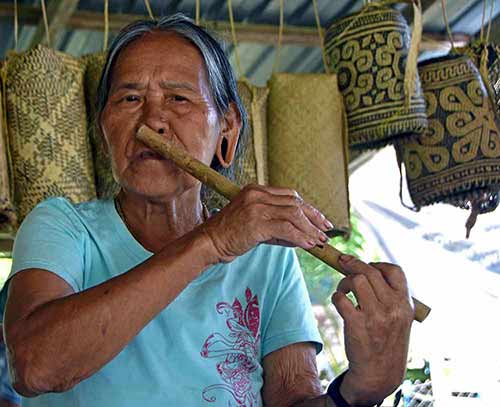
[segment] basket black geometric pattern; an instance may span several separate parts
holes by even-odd
[[[427,127],[424,99],[417,76],[416,92],[412,98],[409,106],[405,107],[404,77],[410,38],[408,25],[402,15],[391,7],[380,7],[362,10],[337,21],[327,30],[325,41],[328,64],[332,71],[337,73],[339,80],[339,87],[343,95],[347,113],[349,132],[349,144],[350,148],[367,149],[378,148],[394,141],[394,139],[422,133]]]
[[[426,99],[429,128],[427,132],[410,140],[397,141],[396,150],[399,158],[404,163],[410,195],[417,208],[438,202],[443,202],[467,209],[471,207],[471,202],[480,202],[482,206],[479,213],[494,209],[498,203],[498,191],[500,187],[500,132],[496,124],[490,101],[476,66],[468,56],[449,55],[445,57],[427,61],[419,66],[420,76]]]

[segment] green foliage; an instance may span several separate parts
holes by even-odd
[[[329,303],[331,294],[338,283],[343,277],[342,275],[330,267],[314,257],[304,250],[297,248],[297,254],[301,265],[308,290],[313,304],[324,304]],[[354,213],[351,212],[351,217],[352,231],[348,240],[344,240],[341,236],[331,239],[330,244],[342,252],[348,254],[358,257],[362,254],[365,241],[359,230],[359,220]]]

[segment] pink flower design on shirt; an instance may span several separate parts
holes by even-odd
[[[260,314],[257,296],[253,294],[248,287],[245,292],[246,306],[244,310],[240,301],[236,297],[232,304],[225,302],[217,303],[216,308],[218,313],[225,316],[229,333],[225,336],[219,333],[213,333],[206,339],[201,351],[201,356],[205,358],[214,358],[221,359],[216,366],[218,372],[224,383],[215,384],[207,387],[203,390],[203,399],[209,402],[215,402],[217,399],[215,394],[218,389],[230,393],[236,404],[229,406],[242,407],[253,407],[258,405],[258,391],[253,392],[251,374],[259,367],[258,354],[258,345],[260,341],[259,327],[260,323]]]

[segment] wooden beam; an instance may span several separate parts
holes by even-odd
[[[239,42],[253,42],[271,44],[277,44],[278,27],[274,25],[260,24],[236,23],[235,26]],[[282,43],[305,46],[319,46],[317,27],[295,26],[286,25],[284,29]],[[87,30],[104,30],[103,13],[83,10],[77,10],[67,19],[66,24],[69,28]],[[145,18],[143,15],[123,14],[109,14],[109,28],[111,32],[116,32],[131,22]],[[426,37],[421,46],[422,50],[441,50],[450,47],[447,37],[437,34],[433,34]],[[24,24],[38,24],[41,14],[41,9],[30,6],[19,6],[19,21]],[[220,34],[229,40],[230,24],[226,21],[202,21],[202,25]],[[8,17],[13,18],[13,5],[0,3],[0,17]],[[457,44],[466,41],[470,38],[457,35]]]
[[[47,6],[47,14],[50,42],[53,47],[56,42],[57,34],[63,29],[64,29],[78,5],[78,0],[50,0]],[[47,43],[47,39],[46,30],[41,11],[41,9],[36,30],[31,41],[30,48],[42,43]]]

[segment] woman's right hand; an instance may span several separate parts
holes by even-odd
[[[304,201],[295,191],[290,189],[257,185],[249,185],[244,188],[232,201],[219,212],[208,219],[200,228],[209,238],[213,245],[214,252],[217,262],[228,262],[243,254],[260,243],[267,243],[309,249],[317,245],[324,245],[328,240],[328,236],[324,233],[334,227],[320,211]]]

